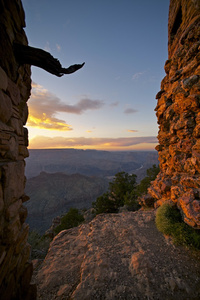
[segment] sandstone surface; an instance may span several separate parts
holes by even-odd
[[[199,252],[195,254],[183,248],[176,247],[160,233],[156,229],[154,220],[155,216],[155,211],[140,211],[134,212],[126,212],[118,214],[105,214],[99,215],[89,223],[81,226],[60,232],[51,243],[49,251],[39,271],[35,277],[36,282],[38,286],[38,299],[48,300],[59,299],[73,299],[82,300],[105,299],[109,300],[114,299],[181,299],[198,299],[200,296],[200,265]]]
[[[184,221],[194,228],[200,229],[200,128],[200,26],[200,2],[189,0],[170,0],[168,31],[168,59],[165,64],[165,69],[166,75],[161,84],[161,91],[156,95],[157,100],[156,113],[159,126],[159,131],[158,136],[159,144],[156,149],[158,150],[160,165],[160,172],[149,190],[149,196],[141,201],[145,206],[145,201],[153,200],[156,208],[166,201],[173,201],[181,211],[183,215]]]

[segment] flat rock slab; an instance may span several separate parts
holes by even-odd
[[[38,286],[38,299],[50,300],[57,299],[75,299],[79,300],[108,299],[160,299],[200,299],[200,266],[199,251],[194,253],[182,247],[175,246],[158,231],[155,225],[155,211],[138,211],[136,212],[125,212],[118,214],[103,214],[99,215],[89,223],[81,226],[60,232],[51,243],[49,251],[35,279]]]

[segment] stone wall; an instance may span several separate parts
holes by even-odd
[[[149,190],[149,194],[154,200],[154,205],[157,207],[166,201],[173,201],[181,211],[184,217],[184,221],[195,228],[200,228],[200,125],[200,2],[195,0],[171,0],[170,3],[168,29],[168,59],[165,64],[165,69],[166,75],[162,81],[160,91],[156,97],[158,99],[156,111],[159,127],[158,139],[159,143],[157,150],[159,154],[160,168],[160,172],[157,178],[153,183]]]
[[[21,65],[16,61],[13,49],[13,43],[28,45],[27,39],[23,29],[25,25],[23,8],[20,0],[0,0],[0,180],[0,278],[0,298],[8,300],[11,299],[36,299],[36,288],[30,285],[32,273],[32,265],[29,261],[30,250],[30,246],[27,242],[29,227],[24,223],[27,215],[27,211],[23,204],[28,198],[24,193],[25,180],[24,171],[25,164],[24,158],[28,156],[28,152],[27,148],[28,142],[28,136],[27,129],[22,126],[25,125],[28,115],[27,101],[30,95],[31,85],[30,74],[31,76],[30,66],[26,65]]]

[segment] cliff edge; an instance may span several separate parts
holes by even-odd
[[[158,231],[155,225],[155,211],[139,211],[135,212],[126,212],[118,214],[103,214],[99,215],[89,223],[81,226],[60,232],[51,243],[49,251],[39,271],[35,278],[38,288],[38,299],[75,299],[79,300],[106,299],[182,299],[199,299],[200,295],[200,250],[194,253],[184,248],[175,246]]]

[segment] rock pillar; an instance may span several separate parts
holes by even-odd
[[[156,148],[159,154],[160,168],[160,172],[150,188],[149,193],[154,200],[156,207],[167,201],[173,201],[181,211],[184,217],[184,221],[194,228],[200,228],[200,2],[195,0],[170,0],[168,28],[168,59],[165,64],[165,69],[166,75],[162,81],[160,92],[156,95],[157,100],[156,113],[159,126],[159,131],[158,136],[159,144]]]
[[[0,0],[0,298],[8,300],[11,299],[36,299],[36,288],[30,285],[32,273],[32,265],[29,261],[30,250],[30,246],[27,242],[29,228],[25,221],[27,215],[27,211],[23,204],[28,198],[24,193],[25,182],[24,169],[25,165],[24,158],[28,156],[28,135],[27,130],[24,126],[26,122],[28,115],[27,101],[30,95],[31,85],[30,74],[31,76],[30,66],[26,65],[21,65],[16,61],[13,47],[14,43],[26,45],[28,44],[26,36],[23,29],[25,25],[23,8],[20,0]]]

